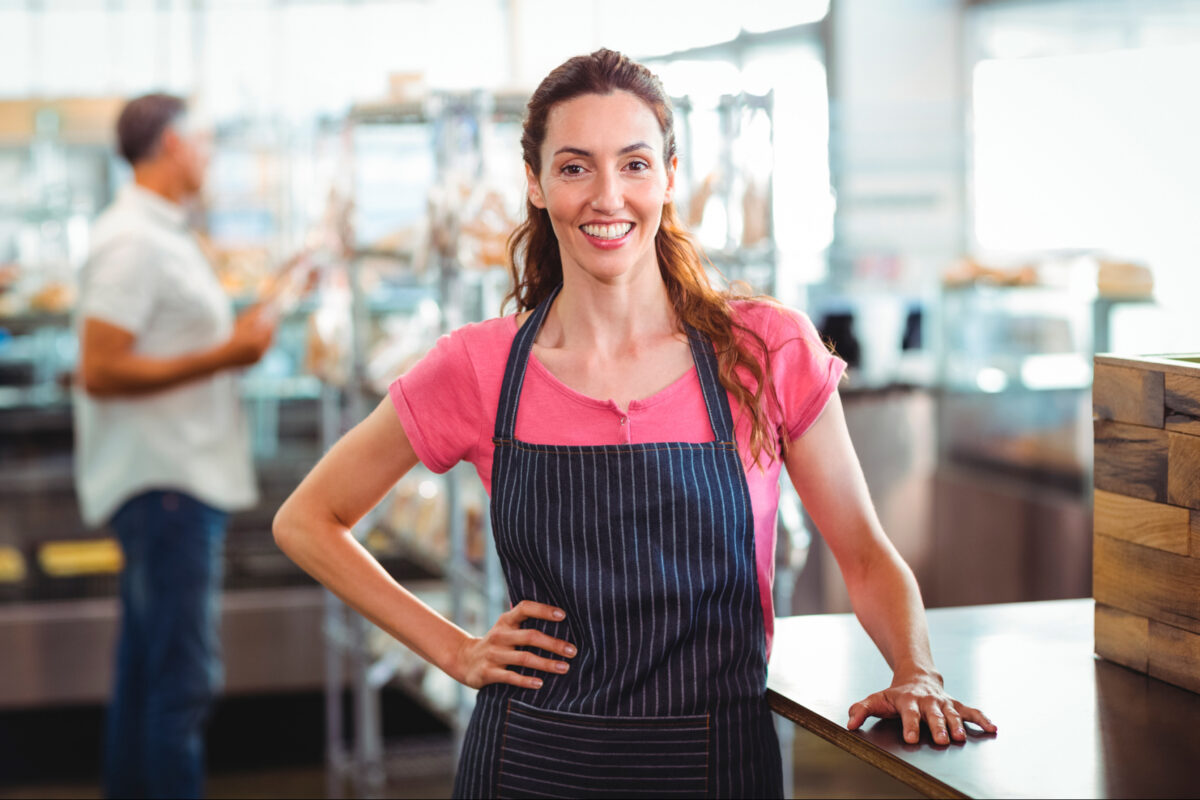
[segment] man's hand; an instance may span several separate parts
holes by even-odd
[[[228,366],[234,367],[247,366],[258,362],[271,346],[276,328],[276,321],[262,306],[253,306],[236,319],[232,333],[224,348],[228,361]]]

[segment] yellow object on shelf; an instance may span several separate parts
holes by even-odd
[[[117,541],[112,538],[92,539],[94,540],[52,542],[42,545],[38,553],[38,560],[43,572],[53,577],[70,577],[86,575],[119,573],[123,567],[123,554]]]
[[[24,580],[27,571],[25,561],[20,551],[13,547],[0,547],[0,583],[17,583]]]

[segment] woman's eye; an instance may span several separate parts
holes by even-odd
[[[649,169],[649,165],[644,161],[639,160],[630,162],[627,166],[630,169],[634,171],[642,171]]]
[[[567,164],[560,169],[561,173],[568,175],[577,175],[583,173],[583,168],[577,164]]]

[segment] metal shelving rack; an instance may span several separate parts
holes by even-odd
[[[337,797],[349,777],[356,796],[381,796],[386,784],[387,762],[380,694],[384,685],[398,685],[448,726],[452,736],[452,752],[456,758],[474,703],[474,691],[448,678],[390,639],[331,594],[325,593],[327,794]],[[469,466],[458,465],[441,479],[445,497],[447,554],[432,552],[404,531],[397,531],[384,512],[387,498],[354,527],[355,537],[368,544],[373,531],[385,531],[407,559],[436,577],[408,588],[464,629],[481,633],[507,606],[507,593],[490,533],[490,521],[481,487]],[[519,120],[525,101],[477,92],[466,95],[435,94],[427,102],[374,105],[353,110],[346,123],[351,128],[376,125],[428,125],[436,176],[443,177],[466,162],[468,175],[480,179],[486,170],[483,141],[486,126],[495,122]],[[322,395],[322,430],[326,448],[369,412],[369,404],[380,399],[367,382],[368,330],[379,315],[413,310],[373,304],[363,279],[367,259],[389,258],[412,271],[412,254],[388,253],[366,247],[351,254],[345,264],[351,300],[351,368],[346,387],[325,386]],[[418,288],[437,303],[440,315],[439,333],[446,333],[465,323],[483,318],[498,297],[489,273],[464,267],[457,255],[457,219],[431,202],[430,213],[440,227],[430,238],[421,275],[410,275]],[[482,503],[483,563],[474,563],[468,551],[467,512],[472,500]],[[343,693],[348,686],[351,694],[351,719],[347,721]]]

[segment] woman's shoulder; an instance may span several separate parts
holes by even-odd
[[[816,329],[808,315],[803,311],[788,307],[771,298],[741,298],[731,301],[730,305],[735,323],[759,335],[772,349],[798,339],[819,345],[821,341]]]
[[[509,314],[463,325],[450,332],[447,336],[473,356],[490,353],[494,350],[502,350],[506,355],[517,332],[516,314]]]

